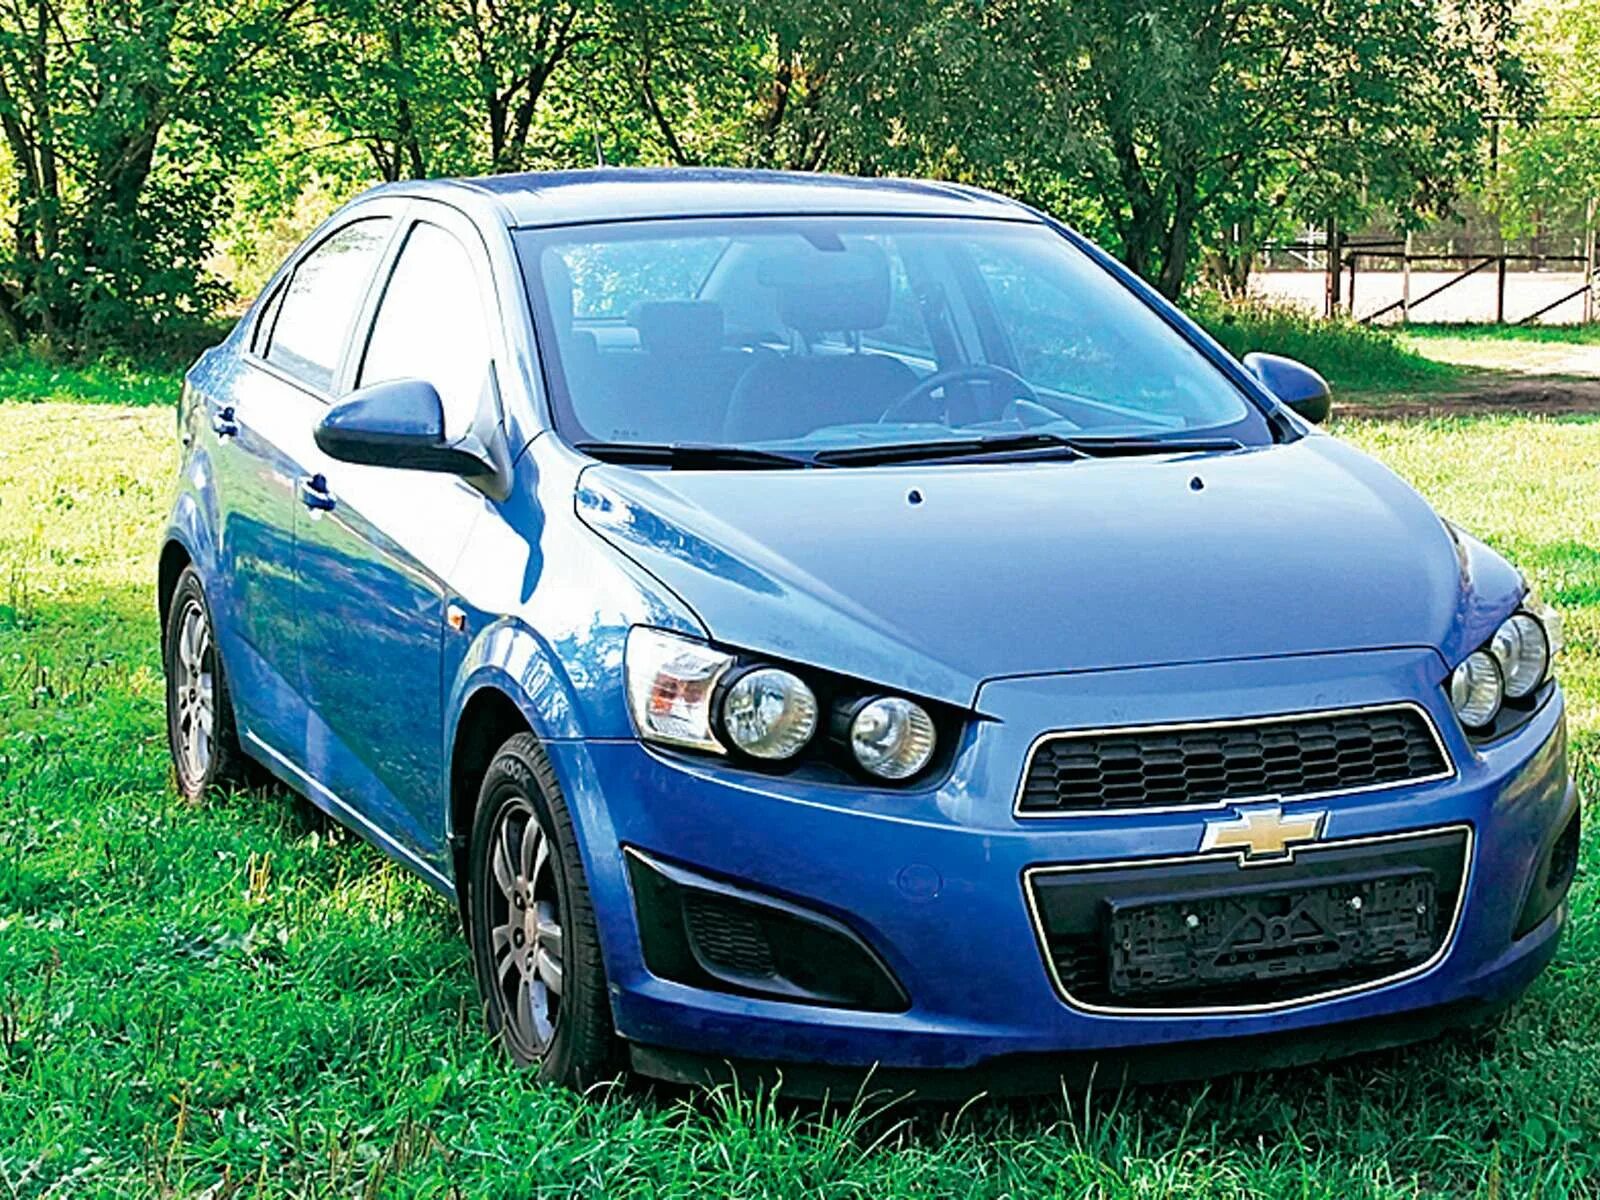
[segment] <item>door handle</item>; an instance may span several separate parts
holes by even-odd
[[[337,502],[328,489],[325,477],[320,474],[301,478],[299,489],[301,501],[308,509],[316,511],[328,511],[333,509]]]
[[[229,405],[218,410],[212,417],[212,427],[216,435],[220,438],[227,438],[236,436],[239,432],[239,426],[236,420],[234,408]]]

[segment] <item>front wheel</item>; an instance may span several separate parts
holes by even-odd
[[[614,1074],[617,1058],[596,921],[580,859],[571,817],[548,759],[532,734],[510,738],[491,762],[481,787],[471,843],[468,886],[469,937],[489,1032],[518,1065],[537,1070],[541,1079],[581,1090]]]

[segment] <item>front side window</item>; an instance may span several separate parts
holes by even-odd
[[[271,330],[264,358],[317,390],[329,391],[369,282],[389,236],[392,218],[380,217],[357,220],[328,237],[297,266],[286,288]]]
[[[1146,303],[1067,239],[1036,223],[971,219],[800,217],[648,221],[518,232],[518,248],[535,309],[560,430],[571,442],[676,443],[807,452],[1041,431],[1072,436],[1153,439],[1204,435],[1250,445],[1272,440],[1263,413],[1212,363]]]
[[[360,386],[406,378],[424,379],[437,389],[444,407],[446,436],[453,440],[470,429],[486,389],[491,358],[491,346],[472,260],[460,242],[443,228],[420,222],[410,230],[382,296],[356,383]]]

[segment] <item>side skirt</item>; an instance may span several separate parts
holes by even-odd
[[[339,823],[348,827],[388,856],[416,874],[450,900],[456,901],[455,883],[432,865],[392,840],[383,830],[251,731],[244,731],[242,737],[250,752],[273,774]]]

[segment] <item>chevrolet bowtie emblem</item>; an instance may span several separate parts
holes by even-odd
[[[1241,866],[1293,858],[1295,844],[1316,841],[1322,834],[1327,815],[1326,810],[1305,811],[1287,815],[1277,802],[1234,806],[1235,817],[1208,819],[1200,847],[1200,853],[1231,850],[1237,851]]]

